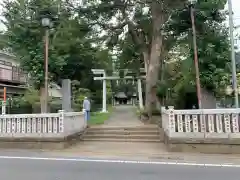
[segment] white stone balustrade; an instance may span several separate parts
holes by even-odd
[[[69,135],[83,131],[87,127],[87,123],[84,118],[83,112],[66,112],[64,113],[63,111],[64,121],[64,125],[65,131],[64,129],[65,135]]]
[[[166,135],[170,138],[198,139],[206,139],[210,138],[215,139],[213,138],[220,139],[229,139],[240,138],[240,128],[239,123],[240,125],[239,119],[240,113],[240,109],[202,109],[180,110],[176,110],[172,107],[169,107],[169,109],[162,108],[162,127]]]
[[[65,137],[69,135],[83,131],[86,127],[86,123],[82,112],[69,112],[59,111],[59,113],[34,114],[12,114],[0,115],[0,138],[52,138]]]

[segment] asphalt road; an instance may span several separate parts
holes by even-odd
[[[65,160],[31,159],[26,158],[20,159],[12,159],[0,157],[0,171],[1,179],[6,180],[18,180],[20,179],[29,180],[96,180],[158,180],[214,180],[239,179],[240,173],[240,167],[212,167],[180,165],[154,164],[119,163],[117,162],[101,162],[91,161],[89,162]]]

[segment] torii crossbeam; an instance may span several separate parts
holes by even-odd
[[[135,77],[131,76],[126,76],[122,77],[118,76],[106,76],[106,74],[105,70],[101,69],[92,69],[93,74],[96,75],[101,75],[104,77],[94,77],[94,80],[102,80],[103,82],[103,93],[102,112],[107,112],[106,103],[106,99],[107,95],[106,90],[106,80],[111,80],[128,79],[136,79]],[[138,93],[139,105],[140,109],[143,109],[143,103],[142,88],[141,79],[145,79],[147,77],[145,76],[141,76],[137,78],[138,86]]]

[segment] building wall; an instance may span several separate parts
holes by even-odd
[[[49,96],[57,98],[62,98],[62,96],[61,87],[60,87],[54,83],[52,83],[49,88],[48,90]]]
[[[20,66],[20,63],[16,61],[16,57],[15,56],[4,52],[0,50],[0,60],[7,61],[7,62],[12,63],[13,66]]]
[[[17,92],[24,93],[24,92],[26,88],[21,88],[16,85],[17,86],[10,86],[3,82],[3,81],[7,81],[10,82],[15,80],[19,80],[27,83],[26,78],[27,74],[23,74],[19,75],[20,72],[18,70],[15,74],[14,68],[16,67],[20,67],[20,63],[16,61],[16,57],[15,56],[4,52],[0,50],[0,95],[3,91],[3,87],[7,87],[7,92],[10,92],[11,90],[11,94],[14,94],[14,90],[17,94]],[[62,96],[61,89],[62,88],[57,85],[53,83],[53,84],[50,85],[49,90],[49,95],[53,97],[56,97],[61,98]],[[19,78],[20,75],[20,80]],[[14,70],[14,74],[13,72]]]
[[[27,76],[20,67],[20,63],[16,61],[15,55],[14,57],[13,55],[3,52],[4,51],[0,51],[0,81],[5,81],[24,84],[27,82]]]

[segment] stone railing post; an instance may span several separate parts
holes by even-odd
[[[166,118],[166,109],[163,105],[161,108],[161,118],[159,124],[160,127],[164,129],[165,132],[166,129],[166,122],[168,118]]]
[[[171,133],[176,132],[176,125],[175,120],[174,107],[172,106],[168,106],[168,113],[169,111],[168,116],[169,114],[168,128],[169,138],[171,135]]]
[[[64,134],[66,132],[67,128],[67,123],[68,122],[64,121],[64,110],[60,110],[58,111],[60,115],[59,117],[59,121],[58,126],[60,134]]]

